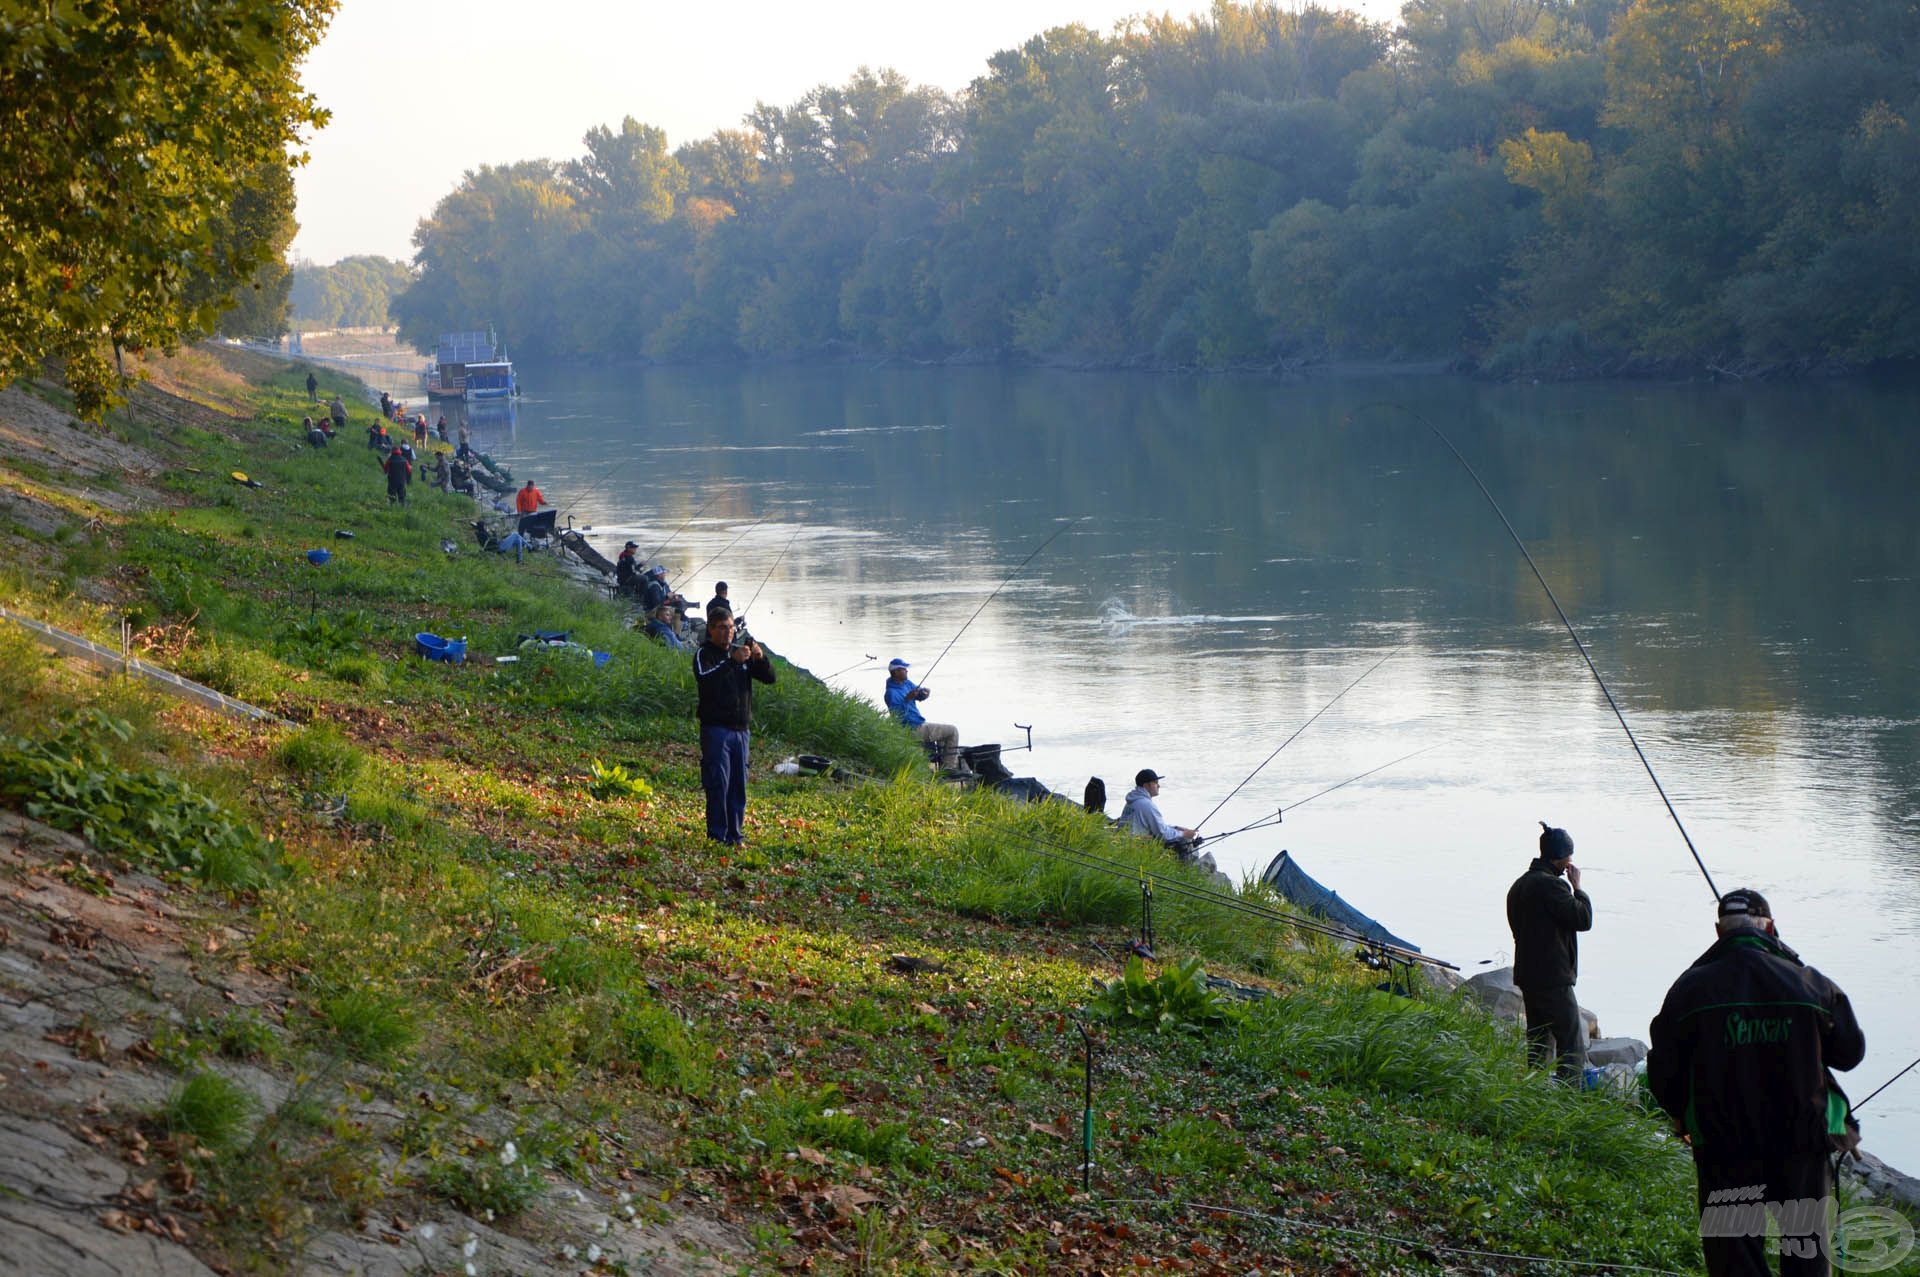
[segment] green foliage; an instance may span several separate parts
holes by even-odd
[[[1200,958],[1193,956],[1163,968],[1158,975],[1149,978],[1142,959],[1130,956],[1123,977],[1106,985],[1091,1004],[1095,1012],[1117,1023],[1157,1032],[1200,1033],[1236,1020],[1239,1013],[1237,1006],[1207,985]]]
[[[515,348],[560,357],[697,359],[863,353],[924,358],[966,352],[1109,364],[1234,367],[1325,356],[1488,357],[1507,373],[1567,375],[1660,362],[1857,365],[1920,355],[1919,299],[1903,283],[1920,254],[1920,184],[1913,182],[1920,97],[1905,71],[1920,51],[1920,11],[1889,4],[1870,22],[1776,0],[1417,1],[1400,37],[1352,13],[1228,1],[1190,19],[1140,19],[1114,35],[1062,27],[997,54],[959,98],[871,70],[750,114],[748,132],[724,131],[668,152],[660,131],[631,120],[589,132],[579,159],[482,169],[468,176],[419,227],[423,271],[393,307],[416,343],[472,314],[511,315]],[[1543,351],[1537,333],[1575,335]]]
[[[1182,1116],[1171,1121],[1148,1140],[1141,1151],[1141,1165],[1156,1173],[1173,1176],[1189,1176],[1199,1172],[1219,1173],[1237,1171],[1247,1160],[1248,1154],[1243,1140],[1214,1122],[1190,1116]]]
[[[322,999],[319,1008],[323,1021],[347,1052],[357,1058],[377,1063],[391,1063],[405,1053],[417,1039],[417,1029],[404,1003],[399,997],[363,988],[356,988]]]
[[[306,788],[314,792],[334,792],[351,783],[358,775],[364,763],[364,756],[336,727],[328,723],[317,723],[296,730],[283,739],[274,749],[275,761]]]
[[[220,1074],[202,1070],[189,1076],[172,1091],[159,1115],[170,1134],[190,1136],[201,1144],[216,1151],[230,1151],[245,1141],[258,1108],[255,1098],[241,1086]]]
[[[0,56],[0,170],[10,175],[0,192],[0,385],[32,371],[45,359],[61,358],[80,413],[96,418],[110,402],[115,371],[108,349],[169,346],[194,333],[209,331],[234,288],[244,286],[278,253],[286,225],[277,212],[291,209],[291,182],[263,185],[263,174],[286,176],[303,129],[324,125],[326,114],[298,82],[298,65],[318,42],[333,8],[332,0],[218,0],[214,3],[158,6],[106,0],[90,5],[10,6]],[[259,211],[243,207],[249,189],[268,191]],[[196,271],[214,278],[197,286]]]
[[[209,1021],[197,1021],[194,1026],[195,1032],[209,1038],[221,1055],[229,1059],[247,1061],[269,1061],[279,1057],[282,1049],[281,1039],[274,1027],[253,1011],[235,1011]]]
[[[619,798],[647,798],[653,794],[652,786],[642,778],[630,774],[624,766],[619,764],[605,765],[597,758],[590,763],[591,779],[588,790],[596,799],[605,800]]]
[[[515,1144],[508,1140],[497,1153],[466,1159],[448,1159],[432,1162],[422,1178],[426,1189],[472,1215],[488,1220],[513,1215],[534,1204],[545,1190],[545,1179],[530,1158],[520,1155]]]
[[[267,881],[277,869],[276,849],[212,798],[172,774],[127,768],[110,748],[131,741],[132,729],[126,722],[93,710],[75,717],[46,739],[0,739],[0,799],[35,819],[76,833],[98,848],[142,867],[187,873],[220,887],[252,887]]]
[[[413,282],[413,272],[406,263],[378,256],[363,255],[346,257],[326,267],[304,261],[294,266],[291,273],[290,302],[292,316],[305,328],[368,327],[388,325],[390,299]]]

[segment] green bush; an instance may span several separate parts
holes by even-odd
[[[364,760],[357,748],[333,724],[319,723],[295,731],[282,740],[273,752],[276,762],[311,792],[336,792],[352,782],[359,773]]]
[[[224,1151],[239,1146],[247,1135],[258,1106],[252,1095],[237,1084],[217,1073],[202,1071],[189,1076],[171,1093],[160,1115],[169,1133],[176,1136],[189,1135],[207,1147]]]
[[[220,887],[252,887],[272,878],[278,866],[276,848],[194,786],[167,773],[127,769],[111,756],[107,742],[126,743],[133,733],[128,723],[91,710],[75,718],[46,740],[0,739],[0,801],[21,809],[32,818],[75,833],[103,851],[142,867],[185,872]]]
[[[1130,956],[1123,977],[1106,985],[1093,1001],[1094,1011],[1117,1023],[1164,1032],[1199,1033],[1238,1018],[1239,1008],[1206,984],[1201,960],[1192,956],[1149,979],[1141,958]]]
[[[604,765],[598,758],[591,761],[591,780],[588,791],[597,799],[604,800],[620,798],[648,798],[654,793],[652,786],[644,779],[630,774],[624,766],[618,764]]]
[[[363,989],[354,989],[322,1000],[320,1008],[322,1018],[347,1051],[356,1057],[374,1063],[390,1062],[405,1052],[417,1038],[416,1029],[404,1006],[398,998]]]

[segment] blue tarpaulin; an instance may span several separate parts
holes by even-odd
[[[1379,923],[1362,913],[1301,870],[1288,851],[1283,850],[1272,861],[1262,875],[1262,881],[1273,887],[1281,896],[1297,907],[1376,942],[1418,952],[1418,947],[1396,936]]]

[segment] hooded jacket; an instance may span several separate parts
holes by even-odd
[[[1593,923],[1592,902],[1584,891],[1574,889],[1541,858],[1537,858],[1509,890],[1505,907],[1515,946],[1512,980],[1521,990],[1572,987],[1577,981],[1577,932],[1591,930]]]
[[[1183,836],[1179,830],[1168,825],[1152,795],[1141,785],[1127,793],[1119,820],[1121,825],[1133,832],[1150,836],[1165,842],[1180,841]]]
[[[1804,964],[1791,948],[1757,930],[1743,929],[1720,939],[1674,983],[1651,1027],[1647,1079],[1655,1100],[1690,1134],[1696,1156],[1707,1161],[1742,1160],[1827,1152],[1829,1136],[1844,1132],[1848,1101],[1827,1070],[1854,1068],[1864,1057],[1865,1040],[1846,996],[1831,980]]]

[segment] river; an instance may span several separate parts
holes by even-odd
[[[1471,973],[1509,960],[1503,894],[1530,859],[1541,819],[1571,830],[1598,919],[1582,942],[1580,996],[1609,1033],[1643,1037],[1669,982],[1712,941],[1713,896],[1540,588],[1467,475],[1404,407],[1444,428],[1496,495],[1579,628],[1721,889],[1756,885],[1773,900],[1782,936],[1850,993],[1870,1041],[1868,1061],[1845,1080],[1856,1100],[1920,1052],[1913,1002],[1920,915],[1920,511],[1920,392],[1876,386],[1493,386],[1446,378],[1275,380],[985,369],[780,368],[536,374],[512,424],[482,420],[477,431],[612,551],[630,534],[647,547],[712,500],[664,557],[685,573],[765,518],[685,591],[703,601],[721,576],[742,605],[772,567],[751,628],[793,660],[837,681],[877,700],[890,656],[927,666],[1008,572],[1065,519],[1081,519],[1005,589],[938,666],[926,710],[973,741],[1034,742],[1009,763],[1077,799],[1090,774],[1105,778],[1113,811],[1142,766],[1166,774],[1162,808],[1191,825],[1373,661],[1388,658],[1206,824],[1226,831],[1417,749],[1426,751],[1214,849],[1229,874],[1257,873],[1279,849],[1389,928]],[[1920,1171],[1920,1073],[1884,1093],[1863,1115],[1869,1150]]]

